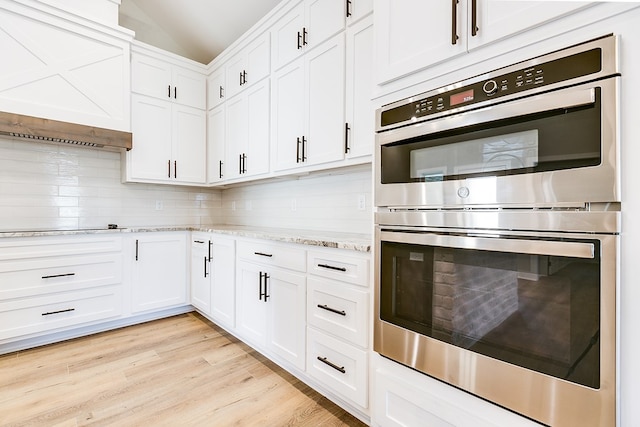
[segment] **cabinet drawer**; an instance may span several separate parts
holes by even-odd
[[[307,356],[307,370],[310,375],[337,393],[352,401],[363,408],[367,407],[368,386],[367,375],[367,353],[355,347],[308,327]]]
[[[122,240],[120,236],[99,237],[61,236],[56,237],[4,239],[0,240],[0,261],[43,257],[73,255],[83,255],[100,253],[117,252],[121,251],[122,247]]]
[[[369,287],[369,261],[367,258],[344,255],[341,253],[334,253],[315,251],[309,251],[307,256],[308,272],[317,275],[358,285]]]
[[[368,342],[368,330],[367,326],[368,314],[369,293],[361,289],[342,283],[310,276],[307,281],[307,322],[311,325],[361,347],[366,347]]]
[[[65,293],[0,302],[0,339],[4,339],[61,328],[114,317],[121,315],[122,299],[122,286],[119,285]]]
[[[306,268],[306,250],[299,248],[282,246],[259,242],[238,241],[237,251],[239,258],[253,262],[285,268],[298,271],[304,272]]]
[[[78,256],[49,257],[0,261],[0,301],[12,298],[18,298],[39,295],[56,292],[61,292],[108,285],[115,285],[122,282],[122,256],[118,253],[102,254]]]

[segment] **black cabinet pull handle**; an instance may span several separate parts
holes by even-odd
[[[136,239],[135,244],[135,260],[138,261],[139,257],[139,241],[140,240]]]
[[[174,99],[177,99],[177,87],[174,86]]]
[[[212,258],[212,245],[213,243],[210,239],[208,242],[208,261],[211,262]]]
[[[206,242],[199,240],[198,240],[194,240],[194,243],[197,243],[202,244]]]
[[[259,300],[262,300],[263,295],[264,297],[263,288],[263,278],[266,273],[260,272],[259,273]]]
[[[42,276],[42,279],[46,279],[62,277],[74,276],[76,274],[74,273],[66,273],[62,274]]]
[[[268,279],[270,279],[270,276],[266,273],[264,273],[264,302],[267,302],[267,300],[270,296],[268,293]]]
[[[346,154],[350,151],[349,140],[349,136],[350,128],[348,123],[345,123],[345,133],[344,137],[345,145],[344,144],[345,150],[345,154]]]
[[[479,29],[477,26],[477,0],[472,0],[471,6],[472,10],[471,25],[471,32],[473,38],[477,35]]]
[[[325,305],[318,304],[317,307],[324,310],[337,314],[344,316],[346,316],[346,312],[343,310],[339,310],[329,307],[325,304]]]
[[[299,137],[296,138],[297,142],[297,150],[296,159],[296,163],[300,163],[301,162],[300,151],[300,147],[301,141]]]
[[[171,87],[172,86],[168,85],[168,96],[170,99],[171,95]]]
[[[301,32],[298,31],[297,34],[297,48],[298,50],[302,48],[302,36]]]
[[[456,46],[457,42],[458,38],[459,38],[457,34],[457,10],[458,0],[452,0],[452,23],[451,44]]]
[[[242,161],[241,173],[243,173],[243,174],[247,172],[246,165],[246,161],[247,157],[246,153],[244,153],[241,155]]]
[[[171,162],[172,161],[168,160],[168,178],[171,178]]]
[[[219,178],[223,178],[222,169],[223,163],[224,162],[220,160],[219,163]]]
[[[239,74],[239,85],[242,86],[243,84],[243,75],[241,71]]]
[[[302,147],[302,162],[304,162],[307,160],[306,151],[306,145],[307,141],[305,137],[306,136],[302,136],[302,141],[301,139]]]
[[[242,156],[243,155],[239,154],[239,174],[242,174]]]
[[[317,264],[317,266],[322,268],[339,271],[344,272],[345,272],[348,270],[344,267],[339,267],[333,266],[326,264]]]
[[[220,84],[219,89],[219,97],[220,99],[224,98],[223,88]]]
[[[205,279],[208,275],[207,268],[207,260],[208,262],[206,255],[204,258],[204,277]]]
[[[254,252],[255,255],[267,257],[273,257],[273,254],[269,254],[261,252]]]
[[[352,1],[350,0],[346,0],[346,17],[351,17],[352,15],[351,9]]]
[[[334,369],[344,374],[346,371],[344,367],[340,367],[337,365],[331,362],[325,357],[323,357],[317,356],[317,360],[318,360],[324,363]]]
[[[174,161],[174,178],[177,179],[177,161]]]
[[[71,308],[67,309],[50,312],[48,312],[42,313],[42,316],[47,316],[51,315],[58,314],[62,313],[75,311],[75,308]]]
[[[303,26],[302,39],[302,45],[304,46],[308,44],[307,41],[307,37],[308,33],[305,26],[304,28]]]
[[[243,70],[242,75],[242,79],[243,85],[247,84],[247,74],[246,70]]]

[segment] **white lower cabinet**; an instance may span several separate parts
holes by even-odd
[[[152,233],[142,233],[131,236],[127,243],[132,246],[132,270],[131,291],[132,313],[138,313],[187,304],[187,236],[186,232],[156,232]]]
[[[53,236],[47,237],[0,239],[0,341],[19,338],[117,318],[123,313],[123,280],[122,239],[117,236]]]
[[[191,295],[191,304],[200,311],[209,314],[211,311],[211,289],[210,244],[209,235],[202,233],[192,233],[191,240],[191,261],[190,265]]]
[[[211,293],[211,315],[214,320],[224,326],[230,328],[235,326],[235,239],[212,234],[209,246],[211,252],[210,263]]]
[[[289,247],[239,240],[238,245],[238,255],[236,289],[236,312],[237,318],[236,331],[240,337],[290,363],[300,370],[305,370],[305,321],[306,281],[304,262],[293,264],[285,262],[279,265],[278,261],[287,259],[286,254],[293,250]],[[297,269],[297,271],[284,269],[281,265]],[[265,262],[256,262],[255,257]],[[304,253],[303,249],[295,251]]]

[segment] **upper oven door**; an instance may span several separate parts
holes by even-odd
[[[376,176],[376,206],[409,207],[538,206],[582,206],[586,202],[620,202],[617,132],[617,105],[618,77],[607,79],[536,95],[382,132],[377,135]]]

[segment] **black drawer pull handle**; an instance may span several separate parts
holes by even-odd
[[[346,268],[342,267],[337,267],[325,264],[318,264],[318,267],[339,271],[346,272],[347,270]]]
[[[194,243],[203,244],[206,242],[199,240],[194,240]]]
[[[346,316],[346,312],[343,310],[339,310],[328,307],[325,303],[325,305],[318,304],[317,307],[324,310],[337,314],[344,316]]]
[[[75,309],[73,308],[68,308],[70,309],[66,309],[57,311],[42,313],[42,316],[46,316],[51,315],[58,314],[62,313],[75,311]]]
[[[273,257],[273,254],[269,254],[260,252],[254,252],[255,256],[256,255],[267,257]]]
[[[322,362],[336,370],[344,374],[346,371],[344,367],[340,367],[329,361],[328,361],[326,357],[323,357],[317,356],[317,360],[318,360]]]
[[[66,274],[62,274],[52,275],[42,276],[42,279],[46,279],[62,277],[73,276],[76,274],[74,273],[64,273]]]

